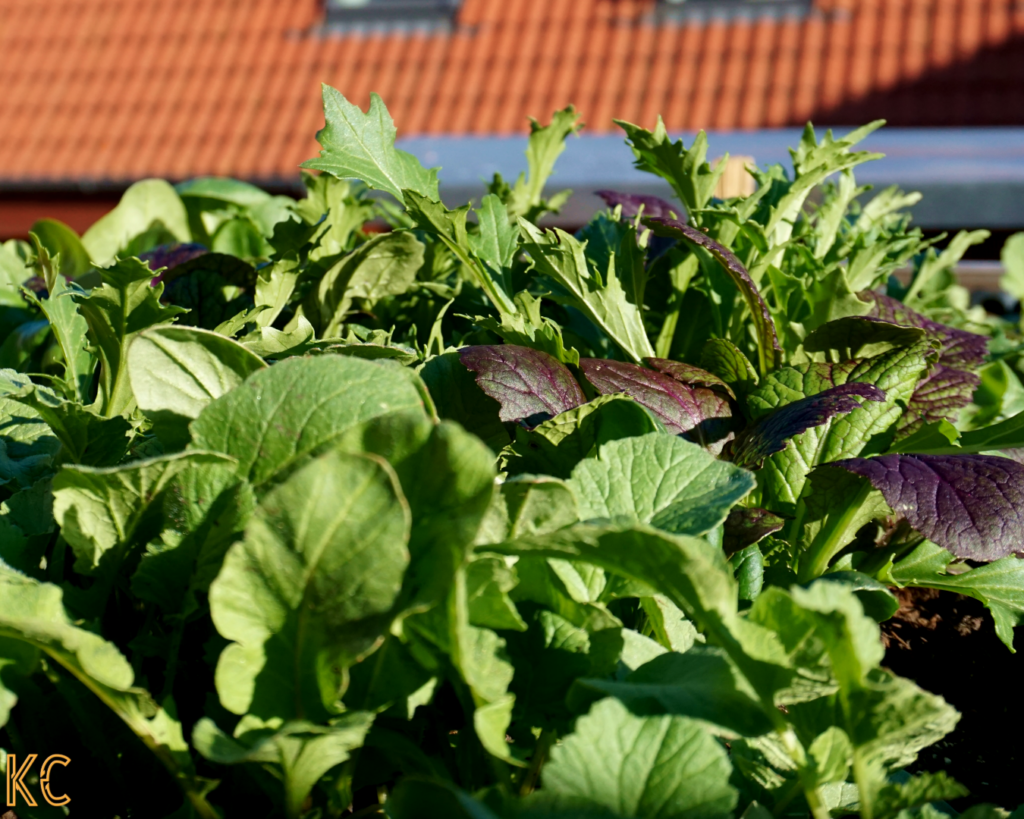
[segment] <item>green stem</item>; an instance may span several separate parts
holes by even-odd
[[[846,535],[860,508],[866,499],[871,488],[866,481],[840,514],[829,513],[822,528],[804,554],[800,556],[798,578],[801,583],[805,583],[825,573],[829,563],[847,542]]]
[[[520,789],[520,796],[524,797],[533,791],[536,787],[542,766],[546,761],[552,746],[557,738],[557,732],[552,729],[545,728],[541,731],[529,768],[524,776]]]

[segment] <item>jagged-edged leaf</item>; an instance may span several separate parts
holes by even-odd
[[[8,394],[10,399],[32,408],[50,427],[62,444],[61,461],[90,466],[104,467],[116,464],[127,453],[131,424],[121,416],[104,418],[78,402],[65,400],[50,390],[38,385],[30,385],[15,393]]]
[[[1014,628],[1024,617],[1024,561],[1015,556],[1009,556],[958,574],[947,574],[947,567],[953,560],[953,556],[946,550],[926,540],[900,560],[889,570],[886,580],[901,586],[914,586],[943,589],[970,596],[979,600],[991,611],[997,634],[1010,651],[1014,651]]]
[[[210,588],[211,617],[221,635],[232,642],[220,656],[215,679],[222,704],[234,713],[250,713],[263,718],[313,716],[327,717],[343,690],[344,670],[368,651],[386,628],[409,561],[410,513],[393,471],[378,457],[343,454],[334,449],[309,462],[263,498],[246,530],[245,540],[230,547],[219,575]]]
[[[491,316],[476,316],[473,321],[477,326],[490,331],[501,337],[506,344],[516,344],[545,352],[553,356],[563,363],[577,365],[579,361],[579,352],[573,347],[566,348],[561,327],[549,318],[541,314],[541,300],[524,290],[516,294],[514,301],[515,313],[504,312],[499,318]]]
[[[587,458],[576,465],[568,484],[576,496],[580,518],[584,520],[607,519],[618,523],[638,521],[677,534],[697,535],[705,533],[724,521],[729,509],[752,489],[755,482],[752,474],[725,461],[719,460],[697,445],[665,433],[653,433],[609,442],[600,447],[596,458]]]
[[[237,342],[215,332],[187,327],[159,327],[144,331],[134,338],[128,349],[127,368],[132,390],[140,409],[151,418],[167,422],[175,420],[185,424],[197,417],[205,406],[235,388],[249,375],[266,366],[263,360]]]
[[[638,668],[622,680],[579,679],[569,692],[569,706],[576,711],[583,711],[593,702],[607,696],[615,697],[637,716],[672,715],[685,716],[705,723],[711,731],[729,736],[758,736],[771,730],[771,725],[758,702],[739,677],[720,649],[695,646],[684,654],[664,653]]]
[[[459,354],[461,362],[470,370],[476,373],[476,381],[482,390],[501,405],[499,416],[502,421],[522,422],[531,427],[583,404],[586,400],[581,388],[567,368],[552,356],[540,351],[516,345],[478,346],[463,348]]]
[[[410,231],[396,231],[374,237],[343,258],[324,274],[316,288],[304,304],[308,306],[305,313],[322,339],[340,336],[345,318],[356,298],[374,301],[386,295],[395,295],[405,292],[412,283],[423,262],[424,247]]]
[[[630,220],[642,213],[644,217],[678,218],[686,213],[681,205],[675,205],[656,196],[639,194],[624,193],[608,190],[599,190],[594,193],[602,199],[609,208],[622,207],[622,216]]]
[[[877,316],[847,316],[824,323],[809,333],[802,344],[807,352],[834,353],[839,361],[882,354],[896,347],[909,346],[921,340],[928,333],[924,328],[893,323]]]
[[[658,218],[647,218],[642,222],[651,228],[655,234],[684,240],[708,251],[717,259],[736,286],[750,311],[757,332],[760,369],[762,375],[774,367],[781,348],[775,326],[768,307],[746,269],[729,249],[715,241],[706,234],[676,219]]]
[[[511,476],[526,473],[544,474],[564,479],[569,477],[574,466],[601,444],[608,441],[665,429],[644,406],[625,396],[611,395],[598,397],[572,410],[562,413],[530,430],[518,426],[515,441],[503,451],[506,469]]]
[[[152,274],[148,266],[136,259],[118,260],[110,267],[99,270],[103,284],[86,293],[75,294],[79,310],[88,323],[89,335],[97,350],[100,360],[99,394],[97,402],[101,413],[108,416],[121,414],[130,409],[134,403],[125,363],[128,346],[137,333],[151,327],[168,323],[184,311],[180,308],[162,305],[160,299],[164,285],[151,286]]]
[[[89,271],[92,265],[89,255],[77,233],[66,224],[56,219],[45,218],[35,221],[30,229],[30,236],[47,249],[50,257],[56,259],[59,255],[59,272],[62,276],[73,279]]]
[[[655,354],[643,324],[643,291],[637,280],[644,282],[643,261],[639,254],[629,257],[620,250],[605,269],[598,269],[590,263],[584,252],[586,246],[569,234],[557,228],[546,231],[520,218],[520,227],[523,237],[523,248],[529,255],[537,272],[551,278],[566,294],[565,301],[581,311],[633,361],[638,362]]]
[[[595,704],[587,715],[578,719],[574,731],[555,747],[544,770],[544,787],[535,799],[538,804],[579,812],[604,809],[615,817],[670,816],[679,819],[716,819],[730,816],[739,796],[728,780],[733,769],[724,750],[699,722],[682,716],[634,716],[617,699],[609,698]]]
[[[206,406],[190,426],[194,447],[227,453],[239,461],[239,473],[258,486],[307,455],[331,445],[362,446],[363,437],[369,433],[375,420],[381,425],[398,422],[399,415],[426,421],[423,398],[401,369],[350,356],[325,356],[316,358],[291,358],[269,368],[257,370],[238,386]]]
[[[732,429],[732,410],[728,399],[710,389],[688,386],[667,375],[631,363],[596,359],[581,359],[580,367],[589,382],[603,395],[624,393],[651,411],[669,431],[678,434],[686,433],[688,438],[706,446],[721,442]]]
[[[760,417],[741,433],[733,447],[733,459],[736,464],[747,467],[758,467],[766,457],[785,449],[790,439],[810,428],[820,426],[836,416],[848,413],[862,406],[862,399],[878,402],[885,401],[885,392],[870,384],[848,382],[839,386],[832,387],[814,395],[788,403],[771,413]]]
[[[357,178],[372,188],[388,192],[403,202],[403,190],[409,189],[434,200],[438,199],[437,169],[425,170],[416,157],[395,147],[396,130],[392,119],[380,97],[371,92],[369,110],[365,113],[334,88],[322,84],[325,125],[315,136],[321,145],[320,157],[303,162],[300,167],[328,172],[339,178]]]
[[[35,409],[10,396],[34,385],[29,376],[7,369],[0,369],[0,417],[4,418],[0,429],[0,485],[7,485],[14,489],[18,487],[29,487],[45,474],[52,471],[51,466],[62,445],[58,438]]]
[[[45,300],[26,293],[26,297],[33,301],[47,318],[63,353],[64,379],[77,399],[84,403],[90,400],[95,360],[87,342],[88,324],[80,312],[73,295],[81,292],[78,288],[67,284],[62,276],[57,276]]]
[[[521,216],[534,223],[547,212],[557,212],[572,193],[568,190],[559,192],[546,201],[543,197],[544,189],[553,171],[555,162],[564,150],[566,138],[581,129],[580,116],[572,105],[554,112],[549,124],[544,126],[530,117],[530,133],[526,151],[529,173],[520,175],[511,188],[497,173],[488,188],[494,193],[500,193],[507,203],[508,211],[512,216]]]
[[[844,459],[829,464],[866,478],[879,490],[895,513],[904,517],[921,534],[959,557],[982,561],[993,561],[1019,550],[1024,542],[1024,466],[1008,458],[980,455],[960,455],[956,456],[894,454],[868,458]]]
[[[727,554],[732,554],[760,541],[765,537],[782,529],[786,520],[765,509],[757,507],[735,507],[729,513],[724,524],[723,546]]]
[[[702,386],[723,391],[732,398],[736,397],[734,391],[726,381],[720,377],[697,366],[678,361],[656,358],[648,358],[643,362],[650,367],[671,377],[684,384]]]
[[[91,226],[82,237],[82,243],[95,265],[108,266],[116,256],[126,250],[138,253],[168,242],[190,242],[192,237],[185,206],[178,194],[169,183],[161,179],[147,179],[135,183],[126,190],[117,206]],[[148,242],[142,234],[152,234],[153,239]],[[133,246],[141,239],[143,246]]]

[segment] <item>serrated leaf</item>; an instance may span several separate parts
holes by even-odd
[[[80,312],[73,295],[81,292],[77,287],[68,285],[62,276],[58,276],[50,290],[47,298],[41,300],[26,292],[26,296],[35,303],[46,317],[61,348],[64,365],[64,380],[72,388],[75,398],[83,403],[90,399],[94,373],[95,359],[87,344],[88,324]]]
[[[608,190],[598,190],[593,193],[602,199],[609,208],[613,209],[620,206],[622,216],[627,219],[632,219],[641,214],[645,217],[670,218],[677,219],[685,213],[682,206],[673,204],[656,196],[651,195],[624,193]]]
[[[409,189],[434,200],[438,199],[437,169],[424,169],[416,157],[395,147],[396,128],[380,96],[371,92],[369,109],[365,114],[334,88],[323,83],[322,92],[326,125],[315,135],[322,148],[319,158],[306,161],[300,167],[329,172],[338,178],[360,178],[368,187],[388,192],[403,202],[403,190]]]
[[[180,308],[162,305],[160,301],[163,285],[151,286],[153,274],[145,264],[134,258],[116,261],[111,267],[99,270],[103,284],[86,293],[76,293],[74,297],[89,327],[89,336],[96,348],[100,359],[99,393],[97,403],[100,413],[106,416],[119,415],[133,408],[134,400],[128,379],[125,359],[129,345],[137,333],[151,327],[169,323],[184,310]]]

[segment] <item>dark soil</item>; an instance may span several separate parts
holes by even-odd
[[[1020,688],[1024,677],[1024,639],[1017,635],[1014,655],[997,639],[992,618],[980,602],[961,595],[929,589],[904,589],[896,591],[901,606],[895,617],[882,625],[883,639],[887,647],[884,665],[895,673],[914,680],[923,688],[947,699],[962,715],[955,731],[939,743],[924,750],[910,771],[945,771],[970,789],[971,795],[952,804],[958,810],[985,801],[1012,810],[1024,802],[1024,697]]]

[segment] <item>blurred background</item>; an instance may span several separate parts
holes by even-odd
[[[495,170],[512,179],[522,168],[530,116],[546,122],[553,111],[573,103],[587,125],[560,160],[551,185],[576,191],[559,219],[567,226],[580,225],[602,204],[592,191],[604,188],[669,195],[659,181],[637,172],[613,117],[653,127],[658,116],[688,143],[698,128],[709,131],[712,156],[737,156],[724,182],[731,196],[749,183],[742,164],[786,161],[806,121],[841,132],[881,117],[890,123],[861,146],[888,155],[857,170],[858,182],[922,192],[913,217],[927,232],[984,227],[992,237],[970,249],[963,272],[989,288],[998,276],[998,252],[1009,234],[1024,227],[1024,0],[172,0],[0,0],[0,239],[25,238],[37,218],[54,216],[80,233],[115,205],[128,185],[143,178],[239,177],[276,193],[301,193],[297,165],[319,151],[314,136],[323,123],[319,83],[328,83],[365,108],[372,90],[382,95],[395,120],[402,145],[430,166],[441,165],[442,195],[452,205],[480,195]]]

